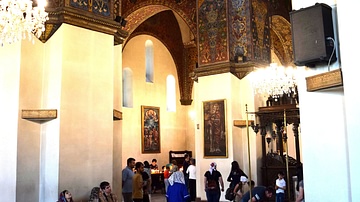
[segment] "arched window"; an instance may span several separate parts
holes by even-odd
[[[154,53],[153,44],[151,40],[146,40],[145,45],[145,59],[146,77],[146,82],[150,82],[153,83],[154,73]]]
[[[129,68],[124,68],[123,70],[122,87],[123,103],[123,107],[133,108],[133,73],[131,69]]]
[[[176,111],[176,92],[175,79],[173,75],[168,75],[166,81],[166,89],[167,107],[167,111],[174,112]]]

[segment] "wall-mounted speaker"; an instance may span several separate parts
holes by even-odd
[[[320,3],[313,6],[290,12],[290,16],[292,36],[292,41],[294,57],[294,61],[295,65],[300,66],[314,66],[321,63],[329,63],[336,61],[336,57],[334,53],[335,44],[334,41],[334,34],[332,16],[332,8],[326,4]]]

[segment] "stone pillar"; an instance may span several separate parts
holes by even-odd
[[[3,201],[16,201],[16,187],[17,149],[18,118],[19,110],[19,91],[20,69],[20,58],[21,54],[20,51],[21,43],[15,43],[10,45],[6,44],[2,47],[0,47],[0,99],[0,110],[2,114],[0,117],[0,151],[2,155],[0,157],[0,188],[3,192],[1,197]]]

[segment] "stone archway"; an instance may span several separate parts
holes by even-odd
[[[124,29],[129,33],[128,37],[124,40],[124,47],[132,37],[142,34],[150,35],[160,40],[168,49],[172,56],[177,68],[180,96],[180,101],[182,105],[190,105],[192,101],[192,92],[193,82],[189,75],[195,69],[197,56],[196,47],[196,42],[195,38],[196,34],[196,21],[195,12],[196,6],[195,1],[186,1],[178,3],[163,1],[140,1],[136,3],[132,3],[128,1],[123,2],[122,9],[127,12],[122,13],[127,22]],[[183,33],[189,33],[187,42],[182,35]],[[180,20],[181,22],[183,26],[180,26]],[[159,26],[159,22],[163,23]],[[171,20],[177,18],[175,21]]]

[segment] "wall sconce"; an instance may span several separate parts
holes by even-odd
[[[253,130],[256,134],[259,132],[259,127],[260,129],[259,124],[254,124],[254,122],[251,122],[251,125],[250,125]]]
[[[270,149],[270,143],[272,139],[272,136],[268,133],[266,136],[266,141],[268,145],[268,153],[270,153],[270,150],[272,154],[272,149]]]

